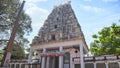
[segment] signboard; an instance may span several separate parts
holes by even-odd
[[[74,63],[80,63],[80,57],[75,57],[72,59]]]
[[[64,56],[64,52],[45,52],[43,53],[39,54],[42,56]]]

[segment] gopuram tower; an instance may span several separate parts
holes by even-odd
[[[37,36],[35,36],[31,44],[30,48],[30,52],[29,56],[28,63],[32,63],[31,64],[36,62],[38,61],[34,61],[33,63],[32,56],[33,51],[37,52],[36,53],[36,58],[33,59],[39,59],[41,61],[40,64],[41,68],[76,68],[76,64],[80,65],[81,68],[84,68],[84,57],[88,52],[88,48],[85,41],[83,33],[76,17],[70,3],[66,3],[55,7],[54,8],[45,21],[43,25],[40,29]]]

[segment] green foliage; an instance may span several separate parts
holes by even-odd
[[[110,54],[115,55],[120,55],[120,25],[118,25],[114,23],[109,27],[104,27],[102,30],[98,32],[98,35],[94,34],[92,37],[95,39],[94,42],[93,41],[90,45],[90,49],[93,55],[97,56],[104,55],[109,55],[107,54],[112,55]]]
[[[20,7],[21,2],[20,4],[19,0],[0,0],[0,46],[8,45],[7,44],[7,43],[11,35],[13,27],[14,27],[14,23]],[[30,42],[25,38],[25,35],[27,35],[32,31],[31,22],[32,22],[30,17],[26,14],[24,13],[26,12],[22,11],[20,18],[18,22],[20,26],[19,25],[16,35],[14,44],[15,42],[22,43],[23,47],[24,46],[28,43]]]
[[[22,43],[14,43],[14,46],[12,51],[12,54],[11,54],[11,59],[27,59],[28,58],[28,54],[25,53],[25,50],[24,47],[22,46]],[[6,47],[3,50],[1,50],[2,51],[2,54],[4,50],[6,50]],[[3,55],[3,54],[2,55]]]
[[[22,44],[18,43],[13,45],[15,46],[14,47],[12,52],[11,59],[24,59],[25,58],[25,54],[24,49],[22,46],[19,46]]]
[[[94,38],[96,38],[99,37],[95,34],[91,36]]]
[[[3,56],[3,50],[0,50],[0,62],[2,60]]]
[[[21,2],[20,4],[20,0],[0,0],[0,45],[1,47],[5,47],[7,44],[11,35],[13,27],[14,27],[14,23],[16,19],[16,17],[18,13],[20,6]],[[30,17],[26,14],[25,14],[24,10],[23,10],[20,16],[19,22],[18,20],[19,25],[16,35],[14,42],[15,45],[14,48],[12,55],[12,58],[17,58],[15,59],[19,58],[24,57],[24,48],[27,44],[28,46],[29,40],[28,42],[27,38],[25,38],[26,35],[30,35],[29,34],[32,30],[31,24],[32,22]],[[19,46],[18,44],[19,42]],[[18,55],[20,56],[17,56]]]

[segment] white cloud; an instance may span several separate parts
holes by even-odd
[[[32,26],[34,27],[38,26],[40,29],[40,27],[43,23],[47,16],[49,12],[46,10],[38,7],[34,5],[32,5],[32,6],[26,9],[26,14],[27,12],[28,16],[29,14],[32,19],[32,23],[33,21]]]
[[[118,0],[101,0],[104,2],[116,2],[120,0]]]
[[[93,1],[91,0],[85,0],[83,1],[89,2]]]
[[[81,5],[80,7],[87,11],[97,12],[101,12],[105,10],[104,9],[97,7],[91,6]]]
[[[27,0],[29,2],[33,2],[31,3],[35,2],[33,3],[38,2],[48,1],[46,0]]]
[[[45,0],[27,0],[27,1],[25,5],[25,10],[26,8],[25,12],[32,18],[32,24],[33,28],[37,26],[40,28],[46,18],[49,13],[46,9],[41,8],[34,3],[36,2],[47,1]],[[36,24],[37,24],[37,25],[36,26]]]
[[[44,2],[48,0],[26,0],[26,2],[34,3],[39,2]],[[21,0],[21,1],[22,1],[23,0]]]
[[[48,10],[44,9],[44,8],[41,8],[35,4],[35,2],[34,3],[31,2],[31,3],[30,2],[26,2],[26,4],[25,4],[25,13],[28,14],[31,18],[32,19],[32,28],[33,28],[33,30],[30,36],[29,36],[29,41],[31,41],[34,38],[35,35],[37,35],[38,32],[40,28],[43,24],[49,13]],[[39,0],[39,1],[43,1],[43,0]],[[32,1],[32,0],[29,0]],[[38,0],[35,0],[38,1]],[[34,1],[34,0],[33,1]]]
[[[40,13],[43,15],[47,13],[48,13],[48,11],[44,9],[37,7],[33,5],[33,6],[27,9],[26,12],[28,14],[32,15],[36,15],[37,14],[38,15]]]

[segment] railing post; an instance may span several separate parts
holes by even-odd
[[[96,62],[92,63],[94,64],[94,68],[96,68]]]
[[[119,68],[120,68],[120,62],[118,61]]]
[[[108,68],[108,62],[105,62],[106,68]]]

